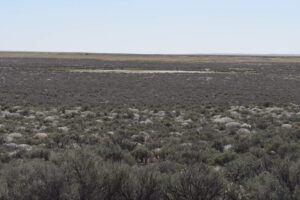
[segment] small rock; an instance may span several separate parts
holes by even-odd
[[[91,131],[91,129],[89,128],[85,128],[84,131],[84,133],[87,133]]]
[[[22,137],[22,134],[18,133],[12,133],[8,134],[5,138],[4,136],[4,141],[7,142],[12,142],[15,138]]]
[[[83,111],[85,112],[81,112],[81,117],[94,116],[95,116],[95,113],[90,111]]]
[[[109,131],[108,133],[107,131],[107,134],[112,135],[114,135],[114,132],[113,131]]]
[[[139,110],[134,108],[128,108],[129,111],[137,113],[138,111],[139,113]]]
[[[220,166],[216,166],[215,165],[214,170],[218,172],[219,171],[223,168]]]
[[[267,107],[265,110],[266,113],[276,112],[280,112],[283,111],[283,108],[275,107]]]
[[[281,114],[281,115],[286,117],[289,118],[292,116],[292,113],[285,111],[284,110]]]
[[[148,119],[144,121],[139,122],[142,124],[152,124],[153,123],[152,120]]]
[[[72,143],[71,146],[71,148],[76,149],[80,149],[80,146],[76,143]]]
[[[192,146],[192,143],[182,143],[181,146]]]
[[[276,154],[276,152],[272,150],[269,152],[269,154],[274,155]]]
[[[248,129],[242,128],[240,128],[237,132],[237,134],[242,135],[250,135],[251,133]]]
[[[159,153],[163,150],[160,148],[156,148],[152,151],[155,153]]]
[[[229,117],[224,117],[220,118],[218,117],[214,119],[213,118],[213,122],[218,123],[228,123],[233,121],[233,119]]]
[[[2,138],[4,139],[4,141],[8,143],[12,142],[14,139],[13,137],[7,136]]]
[[[225,152],[229,151],[232,147],[232,146],[233,145],[229,144],[224,146],[224,150]]]
[[[40,111],[37,111],[35,114],[39,116],[45,116],[45,113]]]
[[[16,156],[16,155],[18,151],[11,151],[13,152],[8,152],[8,156],[11,157]]]
[[[13,108],[13,110],[15,110],[21,109],[21,106],[15,106],[11,108]]]
[[[16,138],[18,137],[22,137],[22,134],[20,133],[12,133],[8,135],[8,136]]]
[[[41,139],[46,138],[49,136],[45,133],[38,133],[34,135],[36,136],[34,137]]]
[[[63,132],[66,133],[70,130],[69,129],[68,127],[58,127],[58,131],[59,130]]]
[[[230,129],[234,129],[242,127],[241,126],[241,124],[237,122],[229,122],[225,124],[226,128]]]
[[[39,130],[40,131],[46,130],[47,128],[47,126],[41,126]]]
[[[18,110],[15,112],[20,114],[24,112],[24,110],[20,110],[22,109]]]
[[[284,129],[291,129],[292,127],[292,125],[288,124],[282,124],[281,128],[282,127]]]
[[[184,120],[184,118],[181,114],[180,116],[176,117],[176,121],[181,122],[185,121]]]
[[[27,129],[23,126],[19,126],[15,128],[17,129],[15,130],[23,130]],[[0,127],[1,129],[1,125]]]
[[[138,135],[133,135],[132,134],[131,139],[134,139],[140,136]]]
[[[262,109],[256,107],[251,109],[248,111],[252,114],[259,114],[263,112]]]
[[[7,112],[5,111],[2,112],[2,117],[7,117],[5,116],[10,117],[17,117],[21,116],[20,113],[10,113],[8,110]]]
[[[103,123],[103,120],[99,119],[95,121],[98,123]]]
[[[241,117],[240,113],[239,113],[236,111],[230,111],[230,114],[233,118],[238,119]]]
[[[17,148],[17,144],[15,143],[5,143],[4,146],[9,148],[16,149]]]
[[[189,123],[193,122],[192,119],[187,119],[189,120],[184,120],[182,123],[183,126],[187,126]]]
[[[137,145],[135,146],[142,146],[142,144],[137,142],[133,144]]]
[[[203,129],[203,127],[200,127],[196,129],[198,132],[202,131]]]
[[[50,122],[54,121],[56,118],[55,116],[48,116],[43,120]]]
[[[134,119],[137,120],[139,120],[140,116],[140,115],[136,113],[132,114],[134,115]]]
[[[178,132],[171,132],[168,134],[172,135],[177,136],[182,136],[182,133]]]
[[[160,117],[164,117],[165,115],[165,111],[160,111],[155,114],[156,115]]]
[[[54,113],[57,113],[58,111],[58,109],[56,108],[52,108],[50,111]]]
[[[21,144],[11,143],[7,143],[3,145],[5,146],[12,149],[22,149],[30,151],[32,148],[30,145],[26,144]]]
[[[251,129],[253,127],[249,124],[245,123],[240,126],[243,128]]]
[[[20,144],[19,143],[18,148],[23,149],[28,151],[32,150],[32,147],[30,145],[26,144]]]
[[[33,119],[37,118],[33,115],[29,115],[28,117],[26,116],[25,118],[29,119]]]
[[[73,114],[79,113],[79,110],[65,110],[65,114],[72,114],[75,113]]]

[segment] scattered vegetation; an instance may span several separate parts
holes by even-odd
[[[123,200],[150,200],[154,199],[179,200],[238,200],[251,199],[272,200],[276,199],[299,200],[300,193],[300,106],[293,104],[283,105],[278,107],[270,103],[260,105],[238,106],[202,106],[191,108],[177,108],[165,110],[160,107],[124,107],[102,109],[90,106],[57,108],[49,107],[0,106],[0,199],[19,200],[43,199],[72,200],[114,199]]]

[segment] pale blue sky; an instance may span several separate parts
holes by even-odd
[[[292,54],[300,54],[300,0],[294,0],[162,0],[0,0],[0,50],[35,51],[51,51],[121,53],[170,53],[185,54],[192,53],[196,54],[215,53]]]

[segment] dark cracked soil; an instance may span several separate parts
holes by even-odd
[[[108,61],[93,59],[67,59],[45,58],[9,58],[1,57],[0,62],[0,104],[21,105],[36,105],[71,106],[88,104],[101,106],[114,105],[133,105],[160,106],[171,105],[192,106],[209,103],[216,104],[253,104],[271,102],[276,104],[295,103],[300,104],[300,63],[254,63],[211,63],[166,62],[152,61]],[[208,69],[219,73],[201,74],[141,74],[107,73],[88,73],[70,72],[64,68],[107,68],[130,69],[193,70],[201,70]]]

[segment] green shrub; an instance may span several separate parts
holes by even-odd
[[[86,151],[74,151],[72,152],[68,152],[64,154],[57,156],[51,159],[60,166],[63,172],[66,177],[66,186],[64,192],[65,198],[68,199],[78,198],[81,199],[92,199],[96,196],[99,185],[100,177],[100,172],[99,168],[101,164],[96,156]]]
[[[197,167],[196,166],[188,168],[181,172],[177,173],[171,177],[166,187],[164,194],[167,200],[206,200],[208,199],[215,200],[219,199],[224,196],[225,186],[223,179],[220,174],[211,170],[205,165],[201,165]]]
[[[208,154],[206,152],[202,151],[188,150],[184,150],[186,151],[181,152],[180,157],[178,158],[179,163],[186,164],[193,164],[202,162],[206,163],[208,158]]]
[[[134,171],[135,172],[130,174],[130,175],[122,185],[120,189],[121,199],[128,200],[153,200],[160,199],[162,195],[161,196],[160,178],[159,180],[160,175],[156,169],[150,167],[146,167],[144,168],[137,169]]]
[[[150,152],[146,147],[140,146],[141,147],[137,147],[132,153],[133,157],[135,158],[137,162],[143,163],[147,163],[149,158],[151,157],[151,153]]]
[[[218,141],[214,141],[214,144],[213,142],[212,147],[221,152],[223,152],[224,148],[223,146],[224,146],[222,142]]]
[[[237,157],[236,153],[232,152],[224,152],[226,153],[222,153],[215,155],[213,162],[215,164],[219,165],[223,165],[233,160]]]
[[[234,147],[233,147],[235,152],[239,154],[241,153],[245,153],[248,152],[249,149],[251,145],[251,143],[249,139],[245,139],[243,140],[237,140],[239,141],[235,142]]]
[[[30,200],[32,199],[55,200],[59,200],[63,191],[64,183],[63,174],[61,170],[55,165],[51,163],[47,162],[37,161],[21,163],[15,163],[8,166],[4,169],[5,173],[4,178],[4,184],[3,181],[1,187],[3,191],[4,189],[7,199]]]
[[[230,162],[225,165],[225,176],[228,180],[237,184],[241,184],[244,181],[251,177],[253,177],[260,173],[262,170],[262,166],[260,165],[260,161],[253,156],[249,155],[249,156],[246,155]]]
[[[49,160],[50,155],[50,151],[48,150],[40,149],[35,150],[31,151],[28,153],[30,158],[32,159],[36,158],[40,158],[46,160],[46,161]]]
[[[288,200],[292,200],[291,195],[286,187],[282,187],[280,184],[278,179],[268,172],[264,172],[248,181],[246,185],[246,189],[248,194],[249,199],[266,200],[284,200],[282,199]]]

